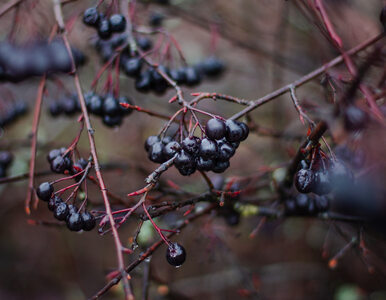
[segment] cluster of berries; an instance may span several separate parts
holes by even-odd
[[[79,159],[74,163],[71,157],[70,152],[68,152],[66,148],[63,147],[59,149],[54,149],[49,152],[47,156],[47,159],[50,164],[50,169],[51,167],[52,172],[60,174],[70,174],[72,175],[78,173],[86,168],[88,163],[83,157]],[[77,182],[81,179],[82,175],[80,175],[74,178]]]
[[[1,109],[0,114],[0,127],[3,127],[8,125],[19,118],[20,117],[26,114],[28,110],[28,106],[26,102],[21,100],[19,101],[13,102],[8,104],[4,103],[3,102],[0,106]]]
[[[97,116],[101,117],[104,124],[110,127],[121,125],[123,118],[131,113],[133,109],[121,107],[120,103],[133,105],[133,102],[128,97],[122,96],[115,98],[112,94],[108,94],[101,96],[91,91],[84,94],[86,105],[89,112]],[[51,101],[49,108],[49,113],[55,117],[62,114],[69,116],[73,116],[76,112],[81,112],[80,104],[77,95],[70,95],[64,97],[57,101]]]
[[[51,101],[49,107],[49,112],[51,116],[55,117],[60,115],[63,114],[67,116],[72,116],[77,113],[81,111],[80,104],[77,95],[73,94],[74,95],[66,95],[58,100],[54,101]]]
[[[178,267],[182,265],[185,262],[186,258],[186,252],[183,246],[178,243],[170,243],[168,246],[166,254],[166,258],[168,263],[173,266]]]
[[[234,154],[240,142],[246,139],[249,133],[249,128],[245,123],[232,120],[223,121],[214,117],[206,123],[205,132],[206,137],[201,139],[195,136],[191,136],[187,137],[180,143],[167,137],[161,140],[158,136],[149,136],[145,143],[145,148],[151,161],[158,163],[163,163],[174,157],[174,165],[183,176],[187,176],[193,174],[196,170],[203,171],[212,171],[218,173],[222,173],[228,168],[230,164],[229,160]]]
[[[85,94],[85,101],[89,112],[97,116],[101,117],[103,122],[106,126],[113,127],[121,125],[124,117],[132,113],[132,109],[123,107],[120,103],[124,104],[133,105],[132,100],[125,96],[120,96],[119,98],[115,98],[112,94],[108,94],[101,96],[91,91]]]
[[[10,165],[13,159],[13,156],[11,152],[5,151],[0,151],[0,178],[2,178],[6,176],[6,171],[7,169]]]
[[[86,25],[94,28],[97,30],[99,38],[106,40],[110,38],[114,33],[120,33],[125,31],[126,27],[126,20],[124,16],[120,14],[114,14],[109,17],[107,17],[102,13],[98,11],[96,7],[90,7],[86,9],[83,15],[83,21]]]
[[[329,199],[325,196],[319,196],[315,195],[312,198],[311,195],[302,194],[298,194],[295,198],[290,198],[285,201],[285,214],[288,216],[314,216],[320,213],[326,212],[329,208]]]
[[[320,196],[325,195],[331,192],[333,188],[353,179],[353,173],[347,168],[345,164],[339,160],[326,160],[318,155],[310,164],[305,159],[301,163],[301,167],[295,175],[294,181],[296,189],[301,193],[314,193]]]
[[[0,81],[7,81],[18,82],[33,76],[41,76],[46,73],[51,73],[62,72],[66,73],[71,71],[72,63],[70,56],[63,42],[58,40],[55,40],[50,43],[46,42],[41,42],[26,46],[18,46],[5,42],[0,43]],[[84,63],[85,59],[84,55],[78,50],[73,48],[72,53],[76,64],[79,65]]]
[[[78,208],[74,205],[69,205],[65,202],[58,196],[54,194],[54,189],[51,183],[47,182],[43,182],[37,189],[37,195],[39,198],[41,200],[48,203],[48,209],[53,212],[56,219],[60,221],[65,221],[67,226],[69,230],[74,231],[78,231],[82,230],[87,231],[91,231],[95,227],[96,223],[95,217],[91,213],[86,210],[80,212]]]

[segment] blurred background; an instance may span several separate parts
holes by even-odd
[[[149,299],[330,299],[345,300],[368,299],[375,300],[386,299],[386,285],[385,270],[386,261],[384,237],[366,234],[371,260],[377,270],[371,274],[357,250],[350,250],[340,259],[335,269],[329,269],[328,260],[348,244],[330,222],[305,218],[287,218],[283,220],[265,222],[255,238],[248,237],[261,220],[252,214],[245,214],[237,227],[230,227],[220,218],[213,216],[205,217],[190,225],[172,240],[181,242],[187,251],[187,262],[177,270],[165,262],[165,245],[151,257],[151,261],[140,265],[132,274],[133,289],[137,295],[141,295],[142,275],[148,263],[151,267]],[[176,38],[189,64],[196,63],[213,53],[213,31],[217,38],[214,54],[225,62],[227,71],[219,78],[205,81],[195,88],[183,87],[186,97],[192,92],[217,92],[245,99],[256,99],[303,76],[339,54],[317,27],[317,20],[302,9],[301,1],[237,0],[229,1],[171,0],[169,6],[147,1],[135,1],[134,25],[148,26],[149,15],[159,13],[166,17],[162,26]],[[42,205],[28,217],[24,212],[24,202],[27,190],[27,180],[0,185],[0,299],[85,299],[96,293],[106,282],[106,275],[117,266],[112,236],[99,236],[97,231],[77,234],[60,227],[30,226],[26,220],[53,220],[52,214]],[[290,96],[286,94],[252,112],[251,119],[258,127],[239,148],[224,176],[248,176],[289,161],[307,132],[307,127],[300,122]],[[108,188],[123,197],[128,193],[143,187],[143,179],[157,166],[148,160],[142,145],[147,137],[158,133],[164,121],[134,111],[119,128],[110,129],[104,126],[99,118],[92,117],[99,157],[102,163],[116,163],[120,168],[105,170],[104,175]],[[325,0],[327,11],[347,50],[380,33],[379,13],[384,4],[382,0]],[[0,83],[0,102],[12,92],[13,98],[26,100],[30,109],[28,115],[5,129],[0,136],[0,150],[11,150],[15,159],[7,175],[27,173],[30,152],[29,143],[33,109],[39,77],[16,84]],[[47,113],[49,103],[74,90],[72,79],[62,74],[59,79],[65,84],[62,90],[52,81],[48,81],[38,135],[37,171],[49,170],[45,157],[49,150],[69,145],[79,130],[76,118],[52,117]],[[11,35],[19,43],[48,37],[54,22],[51,2],[47,0],[23,0],[18,7],[0,17],[0,36],[2,41]],[[95,32],[81,22],[82,12],[97,1],[69,1],[64,7],[65,20],[71,20],[69,42],[87,55],[87,63],[79,70],[83,88],[86,92],[102,64],[94,48]],[[178,109],[178,104],[166,104],[175,92],[170,90],[162,96],[138,93],[134,87],[134,80],[121,74],[119,94],[130,96],[138,106],[171,115]],[[319,78],[297,89],[298,98],[309,114],[317,120],[331,113],[332,105],[326,99],[326,90]],[[359,149],[366,150],[366,164],[384,163],[385,130],[372,125],[355,143]],[[162,176],[191,191],[203,192],[207,187],[198,173],[188,177],[181,177],[173,167]],[[243,107],[225,102],[202,101],[202,108],[227,118]],[[136,254],[127,257],[127,262],[131,261],[152,242],[159,238],[151,227],[145,225]],[[329,139],[332,145],[352,143],[354,139],[343,134],[338,120],[331,123],[334,140]],[[139,221],[133,218],[119,230],[123,243],[129,243]],[[157,220],[165,229],[182,217],[183,211],[177,211]],[[117,285],[103,299],[123,299],[122,289]],[[367,81],[376,81],[385,65],[375,67],[368,76]],[[329,71],[331,75],[348,76],[345,66],[341,65]],[[87,138],[83,134],[79,149],[84,156],[89,154]],[[94,187],[89,191],[93,202],[102,203],[100,194]],[[356,232],[357,228],[339,223],[340,228],[349,236]],[[269,198],[273,189],[268,185],[256,197]],[[37,183],[54,179],[56,175],[36,178]],[[378,173],[380,182],[384,182],[384,168]],[[265,132],[276,132],[279,138],[271,136]],[[10,2],[2,0],[0,7]],[[357,63],[365,56],[362,52]]]

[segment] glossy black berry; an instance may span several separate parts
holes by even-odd
[[[50,115],[54,117],[59,115],[63,113],[63,108],[60,102],[56,101],[52,101],[49,105],[49,111]]]
[[[171,264],[173,266],[178,267],[182,265],[185,262],[186,258],[186,252],[184,248],[184,247],[177,243],[170,243],[167,249],[166,256],[166,258],[169,264]]]
[[[51,150],[48,154],[47,157],[48,162],[52,162],[56,157],[61,155],[62,154],[60,149],[55,149]]]
[[[288,216],[296,214],[297,210],[297,208],[296,204],[295,199],[291,198],[287,199],[286,199],[284,203],[285,210],[285,214]]]
[[[224,65],[222,61],[216,57],[215,56],[211,56],[204,60],[202,64],[203,68],[203,72],[208,76],[216,76],[222,73],[224,69]]]
[[[215,141],[205,138],[203,138],[200,144],[199,153],[200,156],[205,159],[216,159],[218,156],[218,149],[217,144]]]
[[[105,125],[109,127],[113,127],[120,126],[122,123],[122,116],[120,115],[104,115],[103,120],[102,120]]]
[[[135,82],[135,87],[138,91],[143,92],[147,92],[151,89],[152,85],[152,78],[151,71],[149,70],[143,71],[145,72],[140,73]]]
[[[61,105],[63,109],[63,111],[67,116],[71,116],[75,113],[77,112],[77,104],[75,100],[71,97],[66,97],[61,100]]]
[[[115,14],[111,15],[109,20],[111,29],[114,32],[123,32],[126,28],[126,20],[124,16],[120,14]]]
[[[56,196],[51,197],[48,202],[48,208],[50,211],[54,211],[57,205],[61,203],[62,202],[64,201],[59,197],[55,195]]]
[[[149,151],[150,147],[155,143],[160,141],[159,137],[157,136],[149,136],[146,140],[144,146],[145,150],[148,151]]]
[[[54,210],[54,217],[59,220],[61,221],[66,220],[66,219],[68,215],[69,210],[68,209],[68,205],[64,202],[62,202],[57,205],[56,206]]]
[[[315,199],[315,205],[317,209],[319,212],[323,212],[328,211],[329,207],[329,201],[327,197],[325,196],[316,196]]]
[[[121,67],[125,73],[127,75],[131,77],[136,77],[140,74],[143,62],[141,58],[135,57],[129,58],[125,57],[127,58],[122,59],[121,63]]]
[[[188,176],[194,173],[196,169],[196,163],[194,157],[185,151],[183,150],[179,152],[179,153],[174,161],[175,167],[177,168],[181,175],[186,176]]]
[[[226,130],[226,139],[230,142],[240,142],[244,136],[244,130],[242,126],[239,122],[232,120],[228,120],[225,122]]]
[[[165,92],[168,86],[168,84],[167,82],[159,72],[161,72],[164,74],[168,75],[170,73],[169,72],[168,68],[162,65],[160,65],[159,64],[158,69],[151,69],[152,83],[152,87],[155,92],[159,94],[161,94]]]
[[[315,178],[314,175],[314,171],[307,169],[300,169],[295,175],[294,181],[295,185],[295,186],[300,193],[309,193],[312,191],[314,183]]]
[[[173,141],[172,137],[170,136],[166,136],[162,139],[162,143],[165,145],[166,145],[172,141]]]
[[[147,51],[151,49],[152,47],[152,43],[150,39],[145,37],[139,36],[136,41],[138,45],[143,51]]]
[[[165,157],[163,156],[163,152],[164,144],[160,141],[153,143],[153,145],[149,148],[148,155],[149,159],[154,162],[158,163],[162,163],[165,161]]]
[[[86,9],[83,15],[83,23],[89,26],[97,26],[98,24],[99,18],[99,14],[96,8],[95,7],[91,7],[87,9]]]
[[[170,142],[164,146],[163,151],[163,156],[168,160],[172,158],[177,153],[181,150],[181,146],[178,142],[174,141],[172,141]]]
[[[224,122],[216,118],[212,118],[206,123],[205,132],[208,138],[214,140],[219,140],[225,137],[226,131],[226,127]]]
[[[221,173],[225,171],[230,165],[230,162],[228,161],[216,161],[214,167],[212,169],[213,172],[217,173]]]
[[[164,21],[164,16],[162,14],[155,12],[156,13],[152,13],[149,18],[149,25],[153,27],[160,27],[162,24],[163,19]]]
[[[86,231],[90,231],[95,228],[96,224],[96,221],[94,216],[90,213],[86,211],[82,213],[81,216],[83,223],[82,229]]]
[[[181,68],[177,69],[172,69],[168,72],[170,73],[170,77],[179,84],[183,84],[186,83],[186,74],[184,68]]]
[[[210,159],[205,159],[201,156],[196,159],[196,166],[199,171],[211,171],[214,166],[214,161]]]
[[[344,114],[344,123],[346,130],[354,131],[363,129],[366,125],[368,119],[367,115],[364,111],[353,105],[350,105],[345,109]]]
[[[201,77],[200,73],[194,68],[192,67],[188,67],[184,69],[185,77],[185,83],[189,86],[193,86],[199,84],[201,81]]]
[[[0,151],[0,165],[1,165],[6,168],[10,165],[13,159],[13,156],[11,152],[7,151]]]
[[[120,112],[120,106],[118,102],[115,98],[115,97],[111,95],[107,95],[104,100],[103,105],[103,113],[106,115],[114,116],[119,114]]]
[[[103,99],[98,95],[93,95],[90,99],[88,105],[88,110],[92,113],[96,115],[102,115],[103,113]]]
[[[49,201],[54,190],[52,185],[48,182],[44,182],[40,184],[36,191],[37,195],[41,201]]]
[[[298,213],[307,213],[309,204],[309,199],[310,199],[307,195],[303,194],[298,194],[295,199],[296,206],[298,211]]]
[[[235,151],[235,150],[232,146],[232,145],[226,142],[220,141],[218,141],[218,155],[217,160],[220,161],[227,161],[234,155]]]
[[[83,222],[82,218],[80,214],[75,212],[68,215],[66,222],[66,224],[69,230],[74,231],[80,231],[83,227]]]
[[[243,135],[241,141],[244,141],[246,138],[247,140],[247,138],[249,134],[249,129],[248,125],[243,122],[239,122],[239,125],[242,127],[243,131]]]
[[[200,147],[200,143],[201,141],[198,137],[192,136],[190,137],[186,137],[182,142],[182,148],[187,152],[191,154],[196,155],[198,152]]]
[[[329,172],[325,170],[323,171],[319,171],[315,172],[315,183],[313,187],[312,192],[313,192],[318,195],[324,195],[330,193],[332,189],[332,184],[330,180]]]
[[[101,39],[105,39],[105,40],[110,38],[112,34],[112,32],[109,20],[107,19],[101,19],[98,24],[98,34]]]
[[[50,166],[51,166],[51,170],[55,173],[63,173],[66,169],[67,165],[65,159],[61,156],[57,156],[56,158],[52,160]]]

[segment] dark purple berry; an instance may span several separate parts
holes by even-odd
[[[153,27],[160,27],[162,24],[163,19],[164,21],[164,16],[161,14],[157,12],[155,12],[151,14],[149,18],[149,25]]]
[[[325,171],[317,171],[315,174],[315,183],[313,186],[312,192],[318,195],[324,195],[330,193],[332,189],[332,185],[330,180],[330,176],[328,171],[324,170]]]
[[[116,32],[123,32],[126,28],[126,20],[124,16],[120,14],[113,14],[110,18],[109,20],[111,29],[111,31]]]
[[[198,137],[192,136],[190,137],[186,137],[182,142],[182,148],[187,152],[191,154],[196,155],[198,152],[200,147],[200,143],[201,141]]]
[[[98,34],[100,38],[105,40],[110,38],[112,34],[111,26],[109,20],[107,19],[101,19],[98,24]]]
[[[196,163],[194,157],[185,151],[183,149],[177,156],[175,160],[174,161],[175,167],[177,168],[181,175],[186,176],[188,176],[194,173],[196,169]]]
[[[295,186],[300,193],[309,193],[312,191],[314,183],[315,178],[314,175],[314,171],[306,169],[300,169],[295,175],[295,180],[294,178]]]
[[[56,101],[52,101],[49,106],[49,112],[51,116],[55,117],[63,113],[63,108],[60,102]]]
[[[109,127],[113,127],[120,126],[122,123],[122,116],[120,115],[112,115],[114,116],[108,115],[104,115],[103,119],[103,123],[107,126]]]
[[[96,115],[102,115],[103,113],[103,99],[98,95],[93,95],[90,99],[88,105],[88,110],[92,113]]]
[[[185,70],[184,68],[180,68],[178,69],[172,69],[168,72],[170,72],[170,76],[173,80],[177,82],[177,84],[182,84],[186,83],[186,75]]]
[[[225,137],[226,131],[226,127],[224,122],[216,118],[212,118],[206,123],[205,132],[208,138],[214,140],[219,140]]]
[[[144,146],[146,151],[149,151],[150,147],[155,143],[160,141],[159,137],[157,136],[149,136],[146,140]]]
[[[151,88],[153,83],[152,82],[152,78],[150,70],[143,71],[145,72],[140,73],[135,82],[135,88],[140,92],[148,92]]]
[[[55,173],[59,173],[59,174],[63,173],[66,169],[67,165],[65,160],[62,156],[58,156],[53,160],[51,162],[51,170]]]
[[[366,125],[368,118],[366,113],[357,107],[353,105],[349,105],[345,110],[344,115],[344,123],[346,130],[354,131],[363,129]]]
[[[36,191],[37,195],[41,201],[49,201],[54,190],[52,185],[48,182],[44,182],[40,184]]]
[[[201,77],[200,73],[194,68],[192,67],[188,67],[184,69],[185,77],[185,83],[189,86],[193,86],[199,84],[201,81]]]
[[[179,143],[175,141],[172,141],[165,145],[165,146],[163,149],[163,154],[165,158],[166,159],[168,160],[172,158],[177,153],[181,150],[181,147]]]
[[[118,115],[120,112],[120,106],[117,100],[114,96],[110,95],[107,95],[104,100],[103,105],[103,112],[105,115],[114,116]]]
[[[61,155],[61,153],[60,149],[55,149],[51,150],[47,156],[47,158],[48,162],[52,162],[56,157]]]
[[[203,139],[202,140],[200,145],[199,154],[200,156],[205,159],[216,159],[218,156],[218,149],[217,144],[215,141],[205,138]]]
[[[288,216],[295,215],[297,212],[297,208],[295,200],[292,198],[288,198],[290,199],[285,200],[284,204],[285,206],[285,214]]]
[[[95,228],[96,224],[96,221],[94,216],[90,213],[86,211],[81,214],[82,221],[83,219],[83,224],[82,229],[86,231],[90,231]]]
[[[316,196],[315,199],[315,205],[318,211],[320,212],[324,212],[328,210],[329,208],[329,201],[327,197],[325,196]]]
[[[55,195],[56,196],[51,197],[48,202],[48,208],[50,211],[54,211],[57,205],[58,205],[62,202],[64,201],[59,197]]]
[[[160,141],[153,143],[153,145],[149,148],[148,155],[149,159],[154,162],[157,163],[162,163],[165,161],[165,157],[163,156],[163,152],[164,144]]]
[[[232,120],[228,120],[225,122],[226,130],[226,139],[230,142],[240,142],[242,139],[244,135],[244,130],[242,126],[241,126],[239,122]]]
[[[54,210],[54,217],[59,220],[61,221],[66,220],[66,219],[68,215],[69,210],[68,209],[68,205],[64,202],[62,202],[57,205],[56,206]]]
[[[6,168],[10,165],[13,159],[13,156],[11,152],[7,151],[0,151],[0,165],[1,165]]]
[[[142,59],[137,57],[127,58],[128,57],[124,58],[123,58],[121,62],[121,67],[125,73],[127,75],[131,77],[136,77],[140,74],[142,66]]]
[[[303,194],[298,194],[295,199],[295,201],[298,213],[306,213],[308,209],[309,203],[309,198],[307,195]]]
[[[220,75],[223,71],[224,70],[224,66],[223,62],[216,57],[215,56],[211,56],[204,60],[202,64],[203,72],[208,76],[216,76]]]
[[[96,8],[95,7],[91,7],[87,9],[86,9],[83,15],[83,23],[89,26],[94,26],[94,27],[98,25],[99,18],[99,14]]]
[[[213,172],[218,173],[222,173],[230,166],[230,162],[228,161],[216,161],[214,167],[212,169]]]
[[[186,258],[186,252],[184,248],[184,247],[177,243],[170,243],[167,249],[166,256],[166,258],[169,264],[171,264],[173,266],[178,267],[182,265],[185,262]]]
[[[83,222],[82,218],[80,214],[75,212],[76,213],[70,213],[67,218],[66,223],[69,230],[74,231],[79,231],[81,230],[83,226]]]
[[[162,143],[165,145],[166,145],[172,141],[173,141],[172,137],[170,136],[166,136],[162,139]]]
[[[248,125],[243,122],[238,122],[241,127],[242,127],[243,131],[243,135],[241,139],[242,142],[243,140],[244,142],[245,138],[246,140],[249,134],[249,129]]]
[[[211,171],[214,166],[214,161],[210,159],[205,159],[201,156],[196,159],[196,166],[199,171]]]
[[[235,150],[232,146],[232,145],[226,142],[224,142],[218,141],[218,154],[219,154],[217,158],[218,161],[227,161],[234,155],[235,151]]]
[[[136,41],[138,46],[144,51],[147,51],[151,49],[152,47],[152,43],[150,39],[145,37],[139,36]]]

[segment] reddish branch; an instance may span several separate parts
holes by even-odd
[[[119,274],[123,279],[123,286],[125,294],[125,299],[131,300],[134,299],[124,268],[124,263],[122,251],[123,249],[118,233],[108,197],[107,190],[100,169],[94,137],[94,131],[91,124],[81,86],[71,49],[67,36],[61,8],[61,4],[59,0],[53,0],[55,17],[59,27],[62,32],[63,39],[69,55],[71,59],[75,86],[86,125],[89,140],[91,155],[92,155],[96,174],[103,198],[106,212],[110,223],[115,244],[118,263]]]
[[[276,90],[256,100],[252,101],[249,106],[232,116],[231,119],[237,119],[252,111],[258,107],[290,91],[292,87],[296,88],[316,78],[325,72],[329,69],[343,62],[343,55],[341,55],[313,71],[305,75],[299,79]],[[367,40],[346,52],[347,55],[354,55],[377,42],[383,37],[383,33],[376,36]]]
[[[151,246],[141,255],[134,261],[130,265],[126,267],[126,272],[129,273],[140,264],[147,258],[152,255],[154,251],[158,249],[163,243],[163,239],[161,239],[155,243]],[[180,225],[175,228],[175,230],[180,230],[186,227],[189,223],[210,212],[217,204],[211,204],[205,209],[199,212],[192,214]],[[103,295],[109,291],[113,286],[119,283],[122,278],[120,274],[116,274],[114,278],[107,283],[99,292],[90,299],[99,299]],[[165,236],[169,239],[176,234],[173,232]]]
[[[28,215],[30,214],[30,203],[32,198],[36,199],[34,191],[34,183],[35,165],[36,159],[37,139],[38,127],[40,118],[42,99],[43,101],[43,94],[45,86],[46,80],[46,76],[44,75],[39,84],[38,89],[35,105],[33,120],[31,135],[31,150],[30,155],[29,174],[29,178],[27,195],[25,203],[25,210]]]

